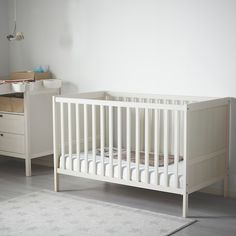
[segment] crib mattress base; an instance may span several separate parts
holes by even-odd
[[[172,165],[168,165],[168,187],[176,187],[175,185],[174,164],[170,164]],[[178,188],[183,188],[183,161],[178,162]],[[63,169],[70,170],[70,159],[68,153],[64,158],[64,164],[61,156],[60,158],[60,168]],[[158,167],[158,185],[165,186],[164,167]],[[127,162],[122,159],[121,170],[121,179],[127,180]],[[155,172],[153,166],[149,166],[149,183],[155,185]],[[109,162],[109,158],[105,157],[104,160],[104,175],[108,178],[110,173]],[[139,169],[139,178],[141,182],[145,183],[145,166],[142,164],[140,164]],[[86,173],[86,166],[84,154],[82,153],[80,156],[80,172]],[[92,153],[88,152],[88,173],[93,173],[93,160]],[[72,158],[72,171],[78,172],[78,164],[77,155],[73,153]],[[96,155],[96,163],[97,175],[101,175],[102,168],[101,161],[101,157]],[[131,170],[130,176],[131,180],[136,180],[136,172],[135,163],[131,162],[130,166]],[[118,164],[115,158],[113,161],[113,174],[114,178],[118,178]]]

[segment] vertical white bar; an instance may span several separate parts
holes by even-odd
[[[109,168],[110,166],[109,170],[109,174],[112,179],[113,175],[113,107],[111,106],[109,106]]]
[[[135,118],[136,122],[135,120],[136,127],[135,130],[136,128],[135,136],[136,134],[135,141],[135,146],[136,150],[135,148],[136,162],[136,181],[140,181],[139,173],[140,157],[140,117],[139,108],[136,108]]]
[[[174,111],[172,110],[170,110],[168,116],[168,151],[170,154],[174,152]],[[168,103],[169,104],[173,104],[173,100],[169,100]]]
[[[159,112],[156,108],[154,114],[154,157],[155,175],[155,184],[158,185],[159,183],[159,174],[158,170],[159,166],[159,162],[160,144],[160,119]]]
[[[224,184],[224,197],[228,197],[230,196],[229,193],[229,162],[231,155],[231,128],[230,130],[231,124],[231,111],[232,113],[231,106],[231,102],[229,99],[229,104],[227,106],[227,134],[226,132],[227,137],[226,139],[227,149],[225,157],[225,167]]]
[[[96,174],[97,173],[96,166],[96,109],[95,105],[92,105],[92,147],[93,163],[93,174]]]
[[[183,185],[183,217],[187,217],[188,211],[188,176],[187,167],[188,149],[188,141],[187,137],[188,133],[188,111],[184,111],[183,114],[184,132],[184,154],[183,159],[184,157],[183,164],[183,178],[184,176],[183,180],[184,184]]]
[[[104,120],[105,128],[105,147],[109,147],[109,110],[108,112],[109,108],[110,107],[106,106],[104,107],[105,113],[105,122]]]
[[[140,151],[144,151],[145,137],[145,113],[144,109],[140,109],[140,122],[141,120],[140,125]],[[145,99],[141,98],[143,99],[140,99],[140,102],[143,103],[145,102]]]
[[[130,178],[131,170],[130,171],[131,161],[131,133],[130,116],[130,108],[127,107],[126,117],[127,121],[126,119],[127,127],[127,131],[126,136],[127,134],[127,179],[129,182]]]
[[[69,169],[72,170],[72,128],[71,113],[71,105],[72,104],[68,103],[68,142],[69,148],[68,146],[69,154]]]
[[[149,116],[149,112],[148,108],[145,108],[145,183],[149,184]]]
[[[104,170],[104,143],[105,139],[104,134],[105,130],[104,132],[104,106],[100,106],[100,140],[101,156],[101,174],[103,177],[105,173],[104,172],[105,168]]]
[[[84,104],[84,149],[85,165],[85,173],[88,173],[88,121],[87,106],[88,105]]]
[[[55,98],[53,95],[53,142],[54,164],[54,190],[56,193],[59,189],[59,184],[57,171],[58,165],[58,147],[57,127],[57,112]]]
[[[164,176],[165,186],[168,186],[168,157],[169,159],[168,152],[168,110],[164,110]]]
[[[174,167],[175,183],[175,187],[178,188],[178,171],[179,155],[179,112],[180,111],[176,110],[174,112]]]
[[[29,177],[30,175],[31,177],[31,166],[30,149],[31,142],[30,137],[30,129],[29,125],[25,125],[24,129],[25,137],[25,175]],[[24,109],[25,107],[24,120],[25,124],[28,124],[29,119],[30,121],[30,116],[28,111],[30,108],[30,96],[28,92],[24,94]]]
[[[64,104],[62,103],[60,103],[60,117],[61,123],[60,121],[61,125],[61,158],[62,168],[65,169],[65,138],[64,123]]]
[[[122,132],[121,115],[121,107],[118,107],[117,118],[117,137],[118,141],[117,139],[118,153],[118,178],[121,179],[122,177],[122,172],[121,174],[122,170],[121,168],[122,158]]]
[[[77,162],[77,167],[79,173],[80,171],[80,119],[79,104],[76,104],[76,146]]]

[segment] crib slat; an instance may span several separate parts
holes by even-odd
[[[131,160],[131,132],[130,117],[130,108],[127,108],[126,116],[127,122],[126,120],[127,124],[127,178],[128,182],[130,179],[131,169],[130,171],[131,162],[130,164]]]
[[[159,174],[158,170],[159,166],[159,157],[160,149],[159,145],[160,143],[160,119],[159,112],[156,108],[154,114],[154,157],[155,175],[155,184],[158,185],[159,183]]]
[[[145,117],[145,111],[144,109],[140,109],[140,118],[141,122],[140,127],[141,125],[140,130],[140,151],[144,150],[145,146],[145,123],[144,125],[145,121],[144,123]],[[143,102],[144,104],[145,100],[145,99],[141,99],[140,103],[141,102]]]
[[[136,125],[136,126],[135,130],[136,128],[135,136],[136,134],[135,143],[135,150],[136,166],[136,181],[140,182],[139,173],[140,157],[140,117],[139,108],[136,108],[135,118],[136,122],[135,121]]]
[[[76,146],[77,162],[77,167],[79,173],[80,171],[80,119],[79,108],[79,104],[76,104]]]
[[[72,128],[71,113],[71,105],[72,104],[68,103],[68,145],[69,149],[68,147],[69,153],[69,169],[72,170]]]
[[[174,148],[174,112],[175,111],[172,110],[168,111],[168,147],[170,147],[170,150],[169,149],[170,153],[171,153],[173,149],[171,149],[173,146]],[[172,100],[168,100],[166,104],[172,104]]]
[[[109,174],[112,179],[113,176],[113,107],[111,106],[109,106]]]
[[[84,104],[84,150],[85,166],[85,173],[88,173],[88,121],[87,106],[88,105]]]
[[[175,183],[175,187],[178,188],[178,170],[179,154],[179,113],[176,109],[175,113],[174,118],[175,116],[174,125],[174,131],[175,129],[174,134],[174,164],[175,168],[174,166]]]
[[[149,112],[148,108],[145,108],[145,181],[148,185],[149,181],[149,118],[148,113],[149,115],[148,111]]]
[[[104,134],[104,106],[100,106],[100,140],[101,156],[101,174],[103,177],[105,173],[104,172],[105,168],[104,170],[104,137],[105,139]]]
[[[93,174],[96,174],[97,173],[96,166],[96,109],[95,105],[92,105],[92,147],[93,163]]]
[[[165,186],[168,186],[168,110],[164,110],[164,176]]]
[[[121,166],[122,160],[121,162],[122,152],[122,131],[121,127],[122,129],[121,118],[121,107],[118,107],[117,114],[117,139],[118,155],[118,178],[121,179],[122,177],[121,172],[122,168],[121,170]]]
[[[65,169],[65,137],[64,133],[65,135],[64,126],[64,104],[62,103],[60,103],[60,119],[61,123],[60,121],[61,125],[60,123],[61,127],[61,158],[62,168]]]

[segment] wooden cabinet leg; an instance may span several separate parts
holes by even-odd
[[[30,158],[26,158],[25,161],[25,172],[27,177],[30,177],[31,175],[31,159]]]

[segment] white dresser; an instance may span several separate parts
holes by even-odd
[[[26,176],[31,176],[31,159],[51,154],[53,153],[52,120],[52,96],[59,94],[59,88],[52,88],[44,85],[44,81],[35,81],[37,82],[27,83],[24,87],[23,92],[23,112],[15,113],[17,112],[12,112],[0,111],[0,155],[18,158],[25,159],[25,168]],[[16,92],[13,88],[11,84],[0,85],[0,94],[12,94]]]

